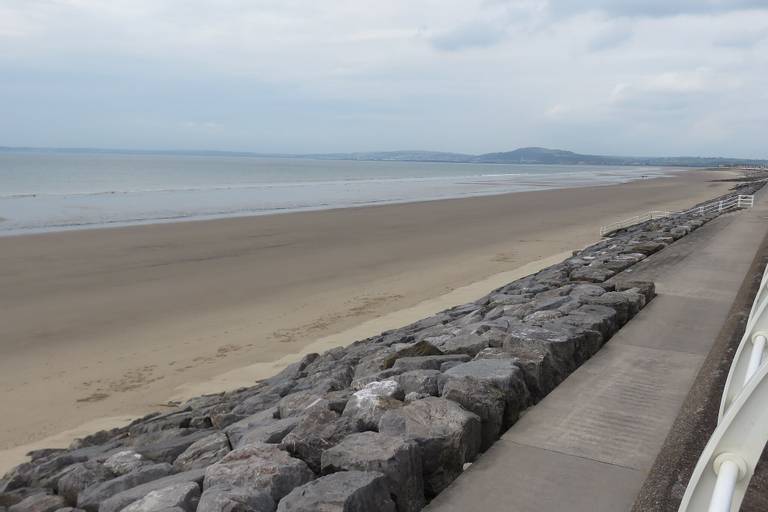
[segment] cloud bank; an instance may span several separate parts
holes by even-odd
[[[439,0],[393,1],[223,0],[0,0],[0,145],[153,148],[235,149],[271,152],[328,152],[417,148],[478,153],[538,144],[592,153],[649,155],[686,154],[768,157],[761,131],[768,121],[768,7],[764,1],[736,0],[589,0]]]

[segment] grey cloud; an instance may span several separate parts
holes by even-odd
[[[660,17],[690,14],[718,13],[750,9],[768,9],[768,5],[765,0],[614,0],[595,0],[591,2],[585,2],[581,0],[550,0],[550,9],[555,13],[569,15],[592,11],[598,11],[613,16],[644,17]]]
[[[737,48],[750,48],[756,45],[768,37],[768,28],[765,29],[754,31],[745,30],[721,36],[714,41],[717,46]]]
[[[480,22],[471,22],[459,26],[451,30],[440,33],[431,38],[431,43],[436,49],[444,51],[458,51],[469,48],[479,48],[492,46],[502,41],[506,34],[506,29],[495,24]]]
[[[595,35],[588,43],[588,50],[594,52],[610,50],[619,47],[626,43],[632,38],[633,34],[632,28],[623,24],[613,26]]]

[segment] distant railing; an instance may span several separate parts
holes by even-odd
[[[678,512],[735,512],[739,510],[751,478],[768,439],[768,366],[765,362],[765,354],[768,341],[768,267],[764,274],[749,316],[745,332],[732,363],[721,400],[717,426],[701,455],[691,477]]]
[[[637,224],[648,221],[671,216],[684,215],[704,215],[717,212],[721,213],[726,210],[742,208],[751,208],[754,203],[754,195],[734,195],[722,200],[713,201],[681,212],[652,211],[606,225],[600,228],[600,235],[604,236],[621,229]]]

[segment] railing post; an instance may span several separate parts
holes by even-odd
[[[714,462],[714,470],[717,475],[717,478],[711,499],[709,508],[709,512],[730,512],[732,508],[732,502],[736,484],[743,476],[741,466],[743,463],[738,457],[732,454],[720,454]],[[742,462],[741,465],[737,462]]]

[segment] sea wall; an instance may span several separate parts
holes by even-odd
[[[499,438],[527,407],[533,406],[591,356],[654,297],[654,283],[632,281],[627,269],[716,217],[717,213],[704,216],[682,215],[647,222],[620,231],[553,266],[506,285],[473,302],[449,309],[407,326],[319,354],[311,354],[271,378],[233,392],[197,397],[168,413],[148,415],[123,428],[99,432],[75,442],[69,448],[31,452],[31,461],[15,468],[0,480],[0,512],[48,512],[75,507],[89,512],[220,511],[418,511]],[[733,193],[752,193],[759,185],[745,184]]]

